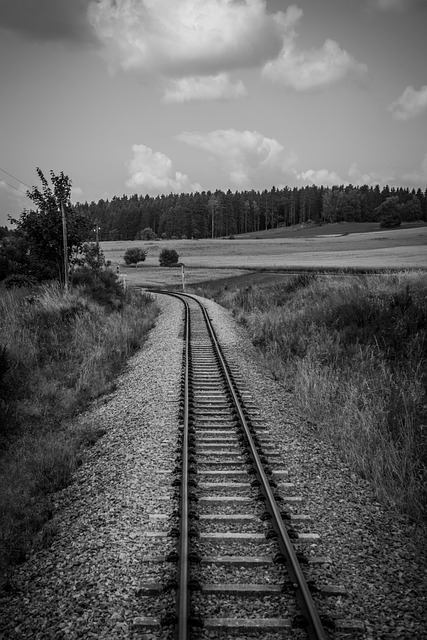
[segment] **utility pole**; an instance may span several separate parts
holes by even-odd
[[[97,222],[96,221],[96,226],[94,228],[96,240],[96,244],[97,250],[99,247],[99,235],[100,227],[99,227]]]
[[[68,292],[68,252],[67,233],[65,213],[64,205],[61,200],[60,205],[62,219],[63,241],[64,263],[64,288],[65,292]]]
[[[215,203],[213,203],[212,208],[212,239],[214,239],[214,217]]]

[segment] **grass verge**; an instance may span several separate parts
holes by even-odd
[[[253,343],[260,348],[271,371],[293,395],[306,421],[324,438],[329,439],[352,468],[371,482],[379,499],[419,523],[427,521],[427,287],[424,272],[399,272],[374,276],[334,277],[309,273],[297,276],[282,284],[238,287],[210,286],[196,291],[231,309],[238,321],[246,327]]]
[[[81,447],[93,444],[103,433],[95,425],[80,431],[71,428],[70,420],[87,406],[89,402],[113,388],[115,377],[131,354],[140,348],[153,324],[158,311],[150,296],[130,291],[123,295],[120,304],[116,304],[117,292],[105,298],[104,304],[97,303],[84,287],[78,287],[66,294],[55,285],[41,287],[36,293],[20,290],[0,291],[0,569],[4,577],[12,563],[23,561],[34,543],[35,535],[51,516],[48,495],[68,485],[80,460]]]

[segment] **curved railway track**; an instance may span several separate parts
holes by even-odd
[[[321,619],[302,569],[303,556],[297,553],[303,545],[316,539],[315,535],[295,531],[306,526],[307,516],[292,516],[288,508],[292,501],[292,488],[268,444],[268,430],[260,419],[239,375],[226,360],[205,308],[197,299],[185,294],[167,293],[181,299],[185,309],[185,319],[179,442],[174,482],[177,507],[171,518],[172,530],[168,533],[176,538],[176,548],[164,559],[177,563],[176,578],[165,588],[169,595],[165,607],[168,611],[161,624],[174,628],[173,635],[180,640],[222,637],[243,637],[257,635],[264,638],[308,638],[322,640],[329,638],[330,621]],[[146,595],[158,595],[165,585],[155,585],[142,591]],[[146,619],[141,625],[156,625],[160,621]],[[175,604],[170,594],[176,594]]]

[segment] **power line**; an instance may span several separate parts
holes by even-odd
[[[5,184],[10,187],[25,195],[27,195],[28,194],[24,191],[14,186],[3,180],[0,181],[4,184]],[[24,182],[23,184],[25,184]]]
[[[1,171],[13,179],[22,184],[26,186],[30,189],[31,189],[31,187],[23,181],[17,178],[16,177],[0,167],[0,171]],[[9,185],[7,186],[13,186],[7,183],[5,183]],[[15,188],[17,187],[13,187],[11,188]]]

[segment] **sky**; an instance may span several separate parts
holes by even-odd
[[[32,208],[25,190],[39,184],[36,168],[67,174],[73,182],[72,200],[82,202],[135,194],[151,195],[209,190],[238,190],[342,184],[427,188],[427,0],[300,0],[293,5],[281,0],[0,0],[0,225],[8,224],[8,216],[18,217],[24,208]]]

